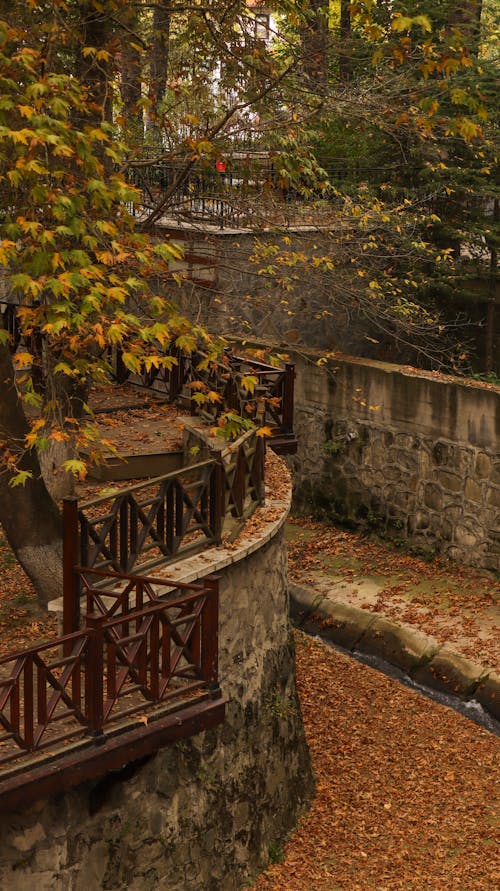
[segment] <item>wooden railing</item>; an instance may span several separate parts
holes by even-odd
[[[167,353],[175,358],[176,364],[170,369],[159,367],[144,368],[140,375],[134,375],[124,366],[119,350],[114,347],[109,357],[116,379],[122,382],[126,380],[160,391],[172,402],[184,396],[193,415],[201,415],[215,421],[222,412],[231,410],[245,418],[250,417],[261,426],[268,426],[271,430],[270,445],[277,452],[296,451],[296,439],[293,432],[295,367],[293,363],[286,363],[284,367],[277,367],[251,358],[237,355],[228,349],[221,361],[212,363],[208,369],[200,370],[198,366],[204,357],[197,353],[187,355],[171,345]],[[191,399],[197,383],[220,396],[219,400],[199,405]],[[256,378],[255,389],[249,391],[242,382],[250,376]]]
[[[193,703],[193,696],[218,698],[218,580],[212,576],[195,585],[181,585],[170,580],[138,577],[78,569],[86,590],[88,607],[84,629],[0,659],[0,767],[4,767],[24,755],[44,752],[76,738],[101,736],[138,713],[148,721],[148,711],[160,704],[180,708]],[[95,584],[105,579],[108,589],[105,594]],[[120,588],[114,594],[108,590],[111,583]]]
[[[220,362],[212,362],[207,370],[202,361],[205,357],[198,353],[186,353],[171,343],[164,352],[174,360],[171,367],[153,366],[147,369],[144,363],[139,374],[134,374],[123,362],[123,350],[116,345],[106,349],[103,356],[109,368],[112,377],[119,383],[129,382],[159,391],[172,403],[183,398],[192,414],[205,416],[215,420],[223,411],[232,410],[246,418],[250,417],[260,425],[271,428],[270,445],[278,453],[295,452],[297,443],[293,431],[294,385],[295,373],[293,363],[286,363],[284,367],[277,367],[251,358],[237,355],[227,348]],[[17,305],[0,300],[0,312],[3,324],[9,333],[11,350],[16,350],[22,338],[17,309]],[[197,384],[202,384],[206,389],[218,393],[220,400],[198,405],[192,398]],[[26,342],[27,348],[36,356],[41,354],[41,333],[32,332]],[[250,375],[257,379],[257,384],[251,392],[243,386],[242,381]]]
[[[144,574],[156,566],[190,555],[211,544],[220,543],[224,530],[236,532],[264,498],[264,469],[265,451],[264,440],[252,432],[223,459],[210,458],[187,467],[81,504],[76,497],[66,497],[63,502],[64,537],[63,544],[63,595],[64,633],[69,634],[79,627],[81,583],[75,567]]]

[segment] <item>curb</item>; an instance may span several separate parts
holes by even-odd
[[[401,670],[413,680],[428,687],[460,698],[465,701],[475,699],[495,720],[500,720],[500,677],[496,672],[477,665],[419,630],[400,625],[385,617],[339,601],[332,601],[323,593],[319,593],[311,587],[290,583],[289,588],[291,618],[294,624],[309,633],[316,634],[350,651],[356,650],[364,654],[376,656]]]

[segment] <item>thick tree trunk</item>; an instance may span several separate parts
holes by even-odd
[[[149,93],[154,102],[160,102],[164,95],[166,87],[169,55],[170,9],[170,0],[161,0],[154,8],[153,25],[153,35],[150,60],[150,76]]]
[[[76,69],[78,80],[88,88],[93,103],[94,119],[97,126],[101,120],[111,120],[112,112],[112,94],[109,81],[110,62],[102,58],[97,58],[97,52],[85,54],[84,50],[91,48],[96,51],[103,50],[109,51],[113,49],[110,42],[114,31],[114,27],[111,16],[112,12],[106,3],[102,3],[97,0],[81,0],[78,4],[79,21],[78,26],[78,42],[76,50]],[[89,123],[87,116],[84,122]]]
[[[339,78],[342,83],[349,83],[351,76],[351,71],[352,63],[350,50],[351,32],[351,23],[350,0],[341,0],[340,15],[340,28],[339,33],[340,37],[339,56]]]
[[[140,50],[139,24],[138,11],[132,8],[124,19],[122,33],[120,39],[120,92],[123,105],[123,128],[128,137],[133,144],[141,144],[144,136],[143,109],[138,106],[142,95],[141,68],[142,55]]]
[[[166,88],[168,70],[169,54],[170,22],[171,18],[170,5],[170,0],[159,0],[154,9],[153,18],[153,31],[150,52],[150,71],[148,95],[152,105],[147,120],[147,128],[150,135],[159,140],[161,137],[160,128],[158,124],[157,108],[164,96]]]
[[[311,91],[321,95],[325,92],[328,82],[328,65],[329,27],[328,23],[329,5],[325,0],[312,0],[309,4],[309,11],[308,20],[303,29],[301,41],[302,45],[302,69],[306,85]]]
[[[62,594],[62,520],[57,507],[48,492],[42,477],[37,456],[32,450],[25,452],[20,461],[20,469],[31,471],[32,477],[24,486],[10,487],[9,482],[13,475],[4,462],[10,452],[21,451],[29,428],[17,392],[14,379],[14,371],[9,349],[0,345],[0,435],[3,458],[0,467],[0,521],[12,550],[34,585],[40,599],[44,604]]]

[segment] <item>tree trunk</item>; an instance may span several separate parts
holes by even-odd
[[[112,49],[110,42],[114,31],[111,15],[106,3],[101,3],[96,0],[80,0],[78,7],[79,18],[78,27],[78,42],[76,50],[76,71],[79,81],[88,88],[93,105],[93,115],[96,126],[103,120],[111,121],[112,113],[112,95],[109,82],[110,62],[104,59],[97,59],[97,53],[84,54],[84,50],[90,48],[96,51]],[[87,116],[82,123],[90,123]]]
[[[351,71],[352,63],[350,51],[351,31],[350,0],[341,0],[340,15],[340,29],[339,33],[340,37],[339,56],[339,78],[342,83],[349,83],[351,76]]]
[[[486,306],[485,343],[485,369],[486,373],[495,371],[496,307],[496,297],[498,274],[498,250],[496,242],[492,237],[489,245],[490,253],[490,272],[488,292],[488,300]],[[493,230],[497,227],[500,220],[500,199],[495,197],[493,207],[493,221],[494,225]]]
[[[159,0],[154,9],[153,20],[153,32],[150,53],[150,73],[148,94],[152,104],[147,119],[147,125],[148,131],[160,139],[160,131],[157,112],[158,106],[165,94],[168,70],[170,23],[171,18],[170,5],[170,0]]]
[[[161,0],[154,8],[153,27],[153,35],[151,51],[149,92],[154,101],[160,102],[164,95],[166,87],[168,67],[170,20],[170,0]]]
[[[309,4],[309,13],[308,18],[303,27],[301,40],[302,46],[302,69],[308,89],[320,95],[324,95],[328,82],[328,59],[329,31],[328,18],[329,4],[322,0],[312,0]]]
[[[120,92],[123,105],[123,127],[128,139],[134,144],[142,145],[144,135],[143,112],[142,108],[138,107],[142,94],[141,67],[142,55],[140,50],[139,21],[137,10],[131,9],[128,16],[124,20],[122,33],[120,39]]]
[[[19,463],[20,469],[30,471],[33,475],[23,486],[11,487],[9,482],[13,475],[2,462],[0,469],[0,521],[10,546],[19,562],[33,583],[41,601],[45,604],[50,600],[62,595],[62,519],[55,503],[50,496],[41,475],[37,454],[30,450],[24,453]],[[21,451],[29,427],[15,385],[13,365],[8,347],[0,345],[0,431],[3,456],[7,457],[9,444],[13,443]]]

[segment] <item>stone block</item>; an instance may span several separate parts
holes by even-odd
[[[429,528],[429,514],[425,511],[417,510],[415,514],[415,530],[423,530]]]
[[[334,602],[327,598],[322,602],[320,612],[322,620],[318,624],[321,636],[347,649],[353,649],[369,626],[375,621],[375,615],[369,611],[341,602]]]
[[[491,474],[491,482],[495,485],[500,485],[500,462],[495,462],[492,469]]]
[[[466,498],[476,503],[480,503],[482,499],[482,490],[480,485],[476,481],[469,477],[465,482],[464,493]]]
[[[430,660],[439,649],[439,644],[435,639],[415,629],[400,625],[382,616],[377,618],[367,628],[357,644],[356,649],[364,653],[377,656],[398,667],[407,673]]]
[[[486,500],[487,504],[495,507],[500,509],[500,487],[493,486],[489,488],[487,493]]]
[[[394,465],[389,465],[391,466],[386,466],[384,474],[387,481],[392,482],[400,481],[402,476],[402,470]]]
[[[474,694],[474,698],[481,703],[482,706],[498,720],[500,721],[500,675],[495,672],[490,672],[488,676],[480,683]]]
[[[433,483],[429,483],[425,486],[424,495],[424,502],[425,506],[433,510],[441,511],[443,504],[443,496],[440,487]]]
[[[463,490],[463,481],[460,475],[447,471],[440,471],[436,476],[437,480],[444,490],[455,493]]]
[[[455,529],[455,542],[460,546],[467,548],[472,548],[476,546],[478,541],[477,537],[471,529],[464,525],[458,524]]]
[[[419,683],[466,699],[478,686],[487,674],[486,670],[445,646],[434,655],[431,661],[411,672],[412,677]]]
[[[463,517],[463,509],[461,505],[456,503],[453,503],[446,506],[446,516],[449,521],[454,524]]]
[[[487,478],[490,472],[491,466],[491,459],[487,454],[483,452],[479,452],[476,457],[475,470],[477,477],[482,478]]]
[[[469,448],[455,448],[452,460],[450,463],[450,469],[457,471],[462,476],[470,475],[474,462],[474,451]]]

